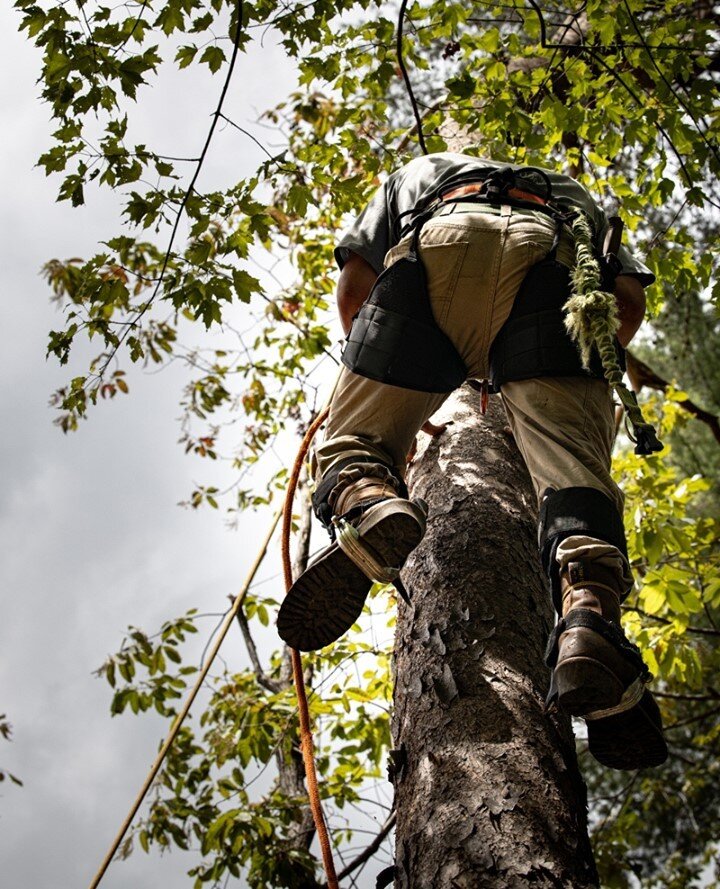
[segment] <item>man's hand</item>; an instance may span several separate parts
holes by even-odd
[[[634,336],[641,324],[645,315],[646,303],[644,288],[636,278],[628,275],[619,275],[616,280],[614,293],[618,308],[618,313],[620,321],[620,327],[617,333],[617,337],[622,347],[626,348]]]
[[[352,319],[366,300],[378,276],[370,264],[357,254],[351,253],[340,274],[337,290],[337,302],[341,324],[346,335],[349,331],[352,323]]]

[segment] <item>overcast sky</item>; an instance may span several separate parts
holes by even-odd
[[[88,885],[147,771],[167,724],[151,716],[110,718],[110,688],[91,674],[119,646],[128,623],[154,631],[162,621],[195,606],[210,612],[222,612],[251,564],[268,519],[248,516],[235,533],[226,529],[218,513],[186,511],[175,505],[209,475],[206,463],[186,457],[178,445],[178,400],[184,375],[179,368],[156,375],[131,374],[131,395],[100,406],[78,432],[65,437],[53,424],[47,397],[67,376],[44,357],[47,331],[61,323],[38,272],[45,260],[93,254],[99,241],[118,232],[118,204],[112,195],[89,190],[86,208],[54,203],[59,181],[32,167],[49,142],[49,113],[38,97],[39,54],[16,29],[20,16],[4,5],[0,10],[4,78],[0,82],[3,117],[2,212],[2,335],[0,387],[4,433],[0,438],[2,477],[0,505],[2,620],[0,627],[0,708],[14,725],[14,741],[0,744],[0,765],[23,778],[24,788],[0,784],[0,855],[3,887],[74,889]],[[166,72],[159,87],[143,93],[136,113],[136,135],[161,153],[198,155],[222,81],[191,72]],[[281,52],[269,40],[252,58],[240,57],[226,112],[264,140],[269,136],[254,123],[258,112],[281,100],[294,85],[293,70]],[[152,889],[190,885],[184,873],[193,862],[177,851],[160,859],[137,852],[129,861],[113,864],[102,885],[107,889]],[[229,127],[216,135],[200,187],[226,186],[257,166],[262,152],[247,139]],[[240,643],[231,636],[222,652],[230,661],[239,656]],[[273,574],[272,564],[260,576]]]

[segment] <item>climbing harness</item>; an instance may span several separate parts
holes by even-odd
[[[551,183],[546,173],[538,168],[515,169],[508,167],[489,171],[481,181],[482,171],[464,175],[446,182],[428,202],[400,215],[395,223],[398,240],[412,233],[408,254],[388,267],[381,274],[353,321],[342,357],[343,364],[357,374],[392,385],[426,392],[449,393],[467,380],[467,368],[454,345],[437,324],[432,311],[425,269],[418,252],[422,227],[448,203],[473,202],[504,204],[546,213],[556,222],[556,235],[549,254],[529,270],[521,286],[509,318],[493,342],[490,353],[491,377],[494,392],[505,382],[547,376],[589,376],[606,380],[617,394],[632,428],[631,436],[637,454],[648,455],[663,449],[653,427],[645,420],[635,395],[623,382],[623,352],[614,336],[619,326],[616,303],[612,291],[621,266],[616,254],[620,241],[621,227],[612,222],[602,257],[596,258],[590,221],[584,212],[559,206],[552,199]],[[555,259],[562,231],[567,226],[573,232],[577,261],[573,272]]]
[[[260,550],[241,589],[225,617],[204,665],[180,712],[176,718],[136,798],[117,835],[90,885],[90,889],[97,888],[119,848],[148,791],[152,785],[202,686],[231,625],[235,620],[245,600],[279,522],[282,516],[282,558],[285,586],[288,591],[293,582],[290,552],[290,539],[292,527],[292,507],[301,469],[314,436],[329,414],[328,406],[316,418],[305,433],[291,474],[283,507],[274,517]],[[316,829],[327,879],[327,889],[339,889],[330,842],[319,793],[311,725],[300,652],[291,649],[293,676],[298,703],[301,748],[311,809]]]
[[[452,342],[436,323],[430,303],[425,267],[418,254],[420,233],[424,222],[431,217],[426,214],[416,223],[409,253],[382,272],[353,321],[342,356],[343,364],[357,374],[386,384],[428,392],[445,393],[460,387],[467,377],[467,367]]]

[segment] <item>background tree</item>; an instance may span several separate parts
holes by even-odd
[[[0,714],[0,735],[4,740],[9,741],[12,739],[12,727],[5,714]],[[1,783],[8,779],[13,783],[22,787],[22,781],[17,777],[5,769],[0,768],[0,783]]]
[[[713,129],[717,119],[718,11],[712,3],[619,3],[573,6],[476,3],[407,5],[186,2],[61,6],[18,0],[24,30],[45,51],[41,90],[58,124],[53,143],[40,159],[48,173],[61,174],[60,197],[80,205],[94,186],[114,188],[122,204],[125,227],[89,260],[51,261],[45,271],[65,315],[65,325],[50,335],[49,351],[65,364],[79,336],[101,344],[96,358],[55,396],[61,428],[74,429],[93,403],[128,390],[122,363],[185,360],[191,373],[182,407],[186,450],[211,459],[230,452],[236,471],[230,514],[266,504],[284,484],[285,470],[262,472],[262,457],[288,426],[303,425],[319,404],[317,363],[333,356],[324,314],[332,287],[331,247],[337,229],[377,186],[378,177],[420,149],[443,150],[448,127],[482,135],[466,151],[571,170],[614,210],[620,205],[635,246],[666,285],[650,292],[661,346],[649,339],[639,355],[665,379],[676,378],[698,404],[716,411],[715,372],[701,350],[715,331],[711,304],[717,299],[712,250],[719,164]],[[675,442],[668,458],[642,462],[622,451],[617,464],[627,494],[631,553],[645,586],[627,605],[629,623],[658,675],[671,746],[671,765],[657,775],[615,776],[582,759],[592,796],[591,823],[603,884],[691,885],[713,853],[717,748],[717,622],[720,597],[717,544],[717,494],[711,477],[718,460],[710,434],[680,408],[686,395],[671,386],[655,405],[665,436]],[[141,845],[201,844],[198,882],[244,871],[251,885],[298,886],[315,878],[301,802],[281,776],[293,761],[294,707],[279,653],[242,674],[221,675],[200,721],[185,730],[138,836]],[[324,792],[337,808],[356,804],[383,767],[389,744],[390,675],[386,638],[353,637],[307,662],[319,695],[311,703],[321,729]],[[299,89],[266,118],[284,136],[285,148],[268,156],[255,175],[218,191],[202,191],[202,170],[219,120],[237,127],[223,115],[224,97],[233,87],[237,57],[258,51],[250,35],[274,27],[299,70]],[[170,55],[179,67],[205,64],[223,80],[208,132],[189,168],[133,140],[131,105]],[[156,709],[169,716],[190,672],[177,648],[195,623],[192,614],[167,624],[156,638],[135,630],[123,650],[102,669],[116,689],[113,711]],[[293,254],[296,284],[267,292],[247,269],[248,253],[259,246]],[[223,325],[223,308],[235,299],[247,302],[263,323],[252,345]],[[209,355],[184,343],[190,321],[218,330],[217,348]],[[247,600],[245,634],[251,640],[252,622],[268,622],[275,600],[258,594]],[[284,750],[278,782],[260,791],[250,780]],[[200,485],[187,496],[192,506],[219,506],[217,489]],[[180,218],[190,222],[190,240],[179,244]],[[338,845],[351,838],[340,825],[333,834]],[[411,71],[416,101],[409,100],[406,71]],[[405,28],[398,57],[398,15]]]

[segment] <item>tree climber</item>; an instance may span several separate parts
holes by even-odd
[[[312,506],[333,539],[295,582],[280,609],[277,630],[290,647],[316,650],[338,639],[357,620],[373,581],[390,582],[406,597],[398,572],[425,533],[427,506],[421,499],[410,500],[404,480],[407,456],[419,429],[465,379],[500,393],[514,436],[529,470],[540,505],[539,550],[560,619],[549,640],[546,659],[553,672],[548,704],[587,721],[590,751],[602,764],[621,769],[661,764],[667,755],[658,708],[646,684],[651,678],[639,652],[620,629],[620,605],[633,586],[622,519],[623,495],[609,473],[615,426],[610,382],[621,399],[634,430],[639,454],[662,448],[622,380],[622,351],[637,332],[645,313],[644,287],[655,281],[652,273],[619,242],[621,222],[608,219],[587,190],[572,178],[548,171],[444,152],[415,159],[386,180],[335,249],[340,275],[336,299],[346,338],[342,373],[332,401],[324,442],[316,448],[317,484]]]

